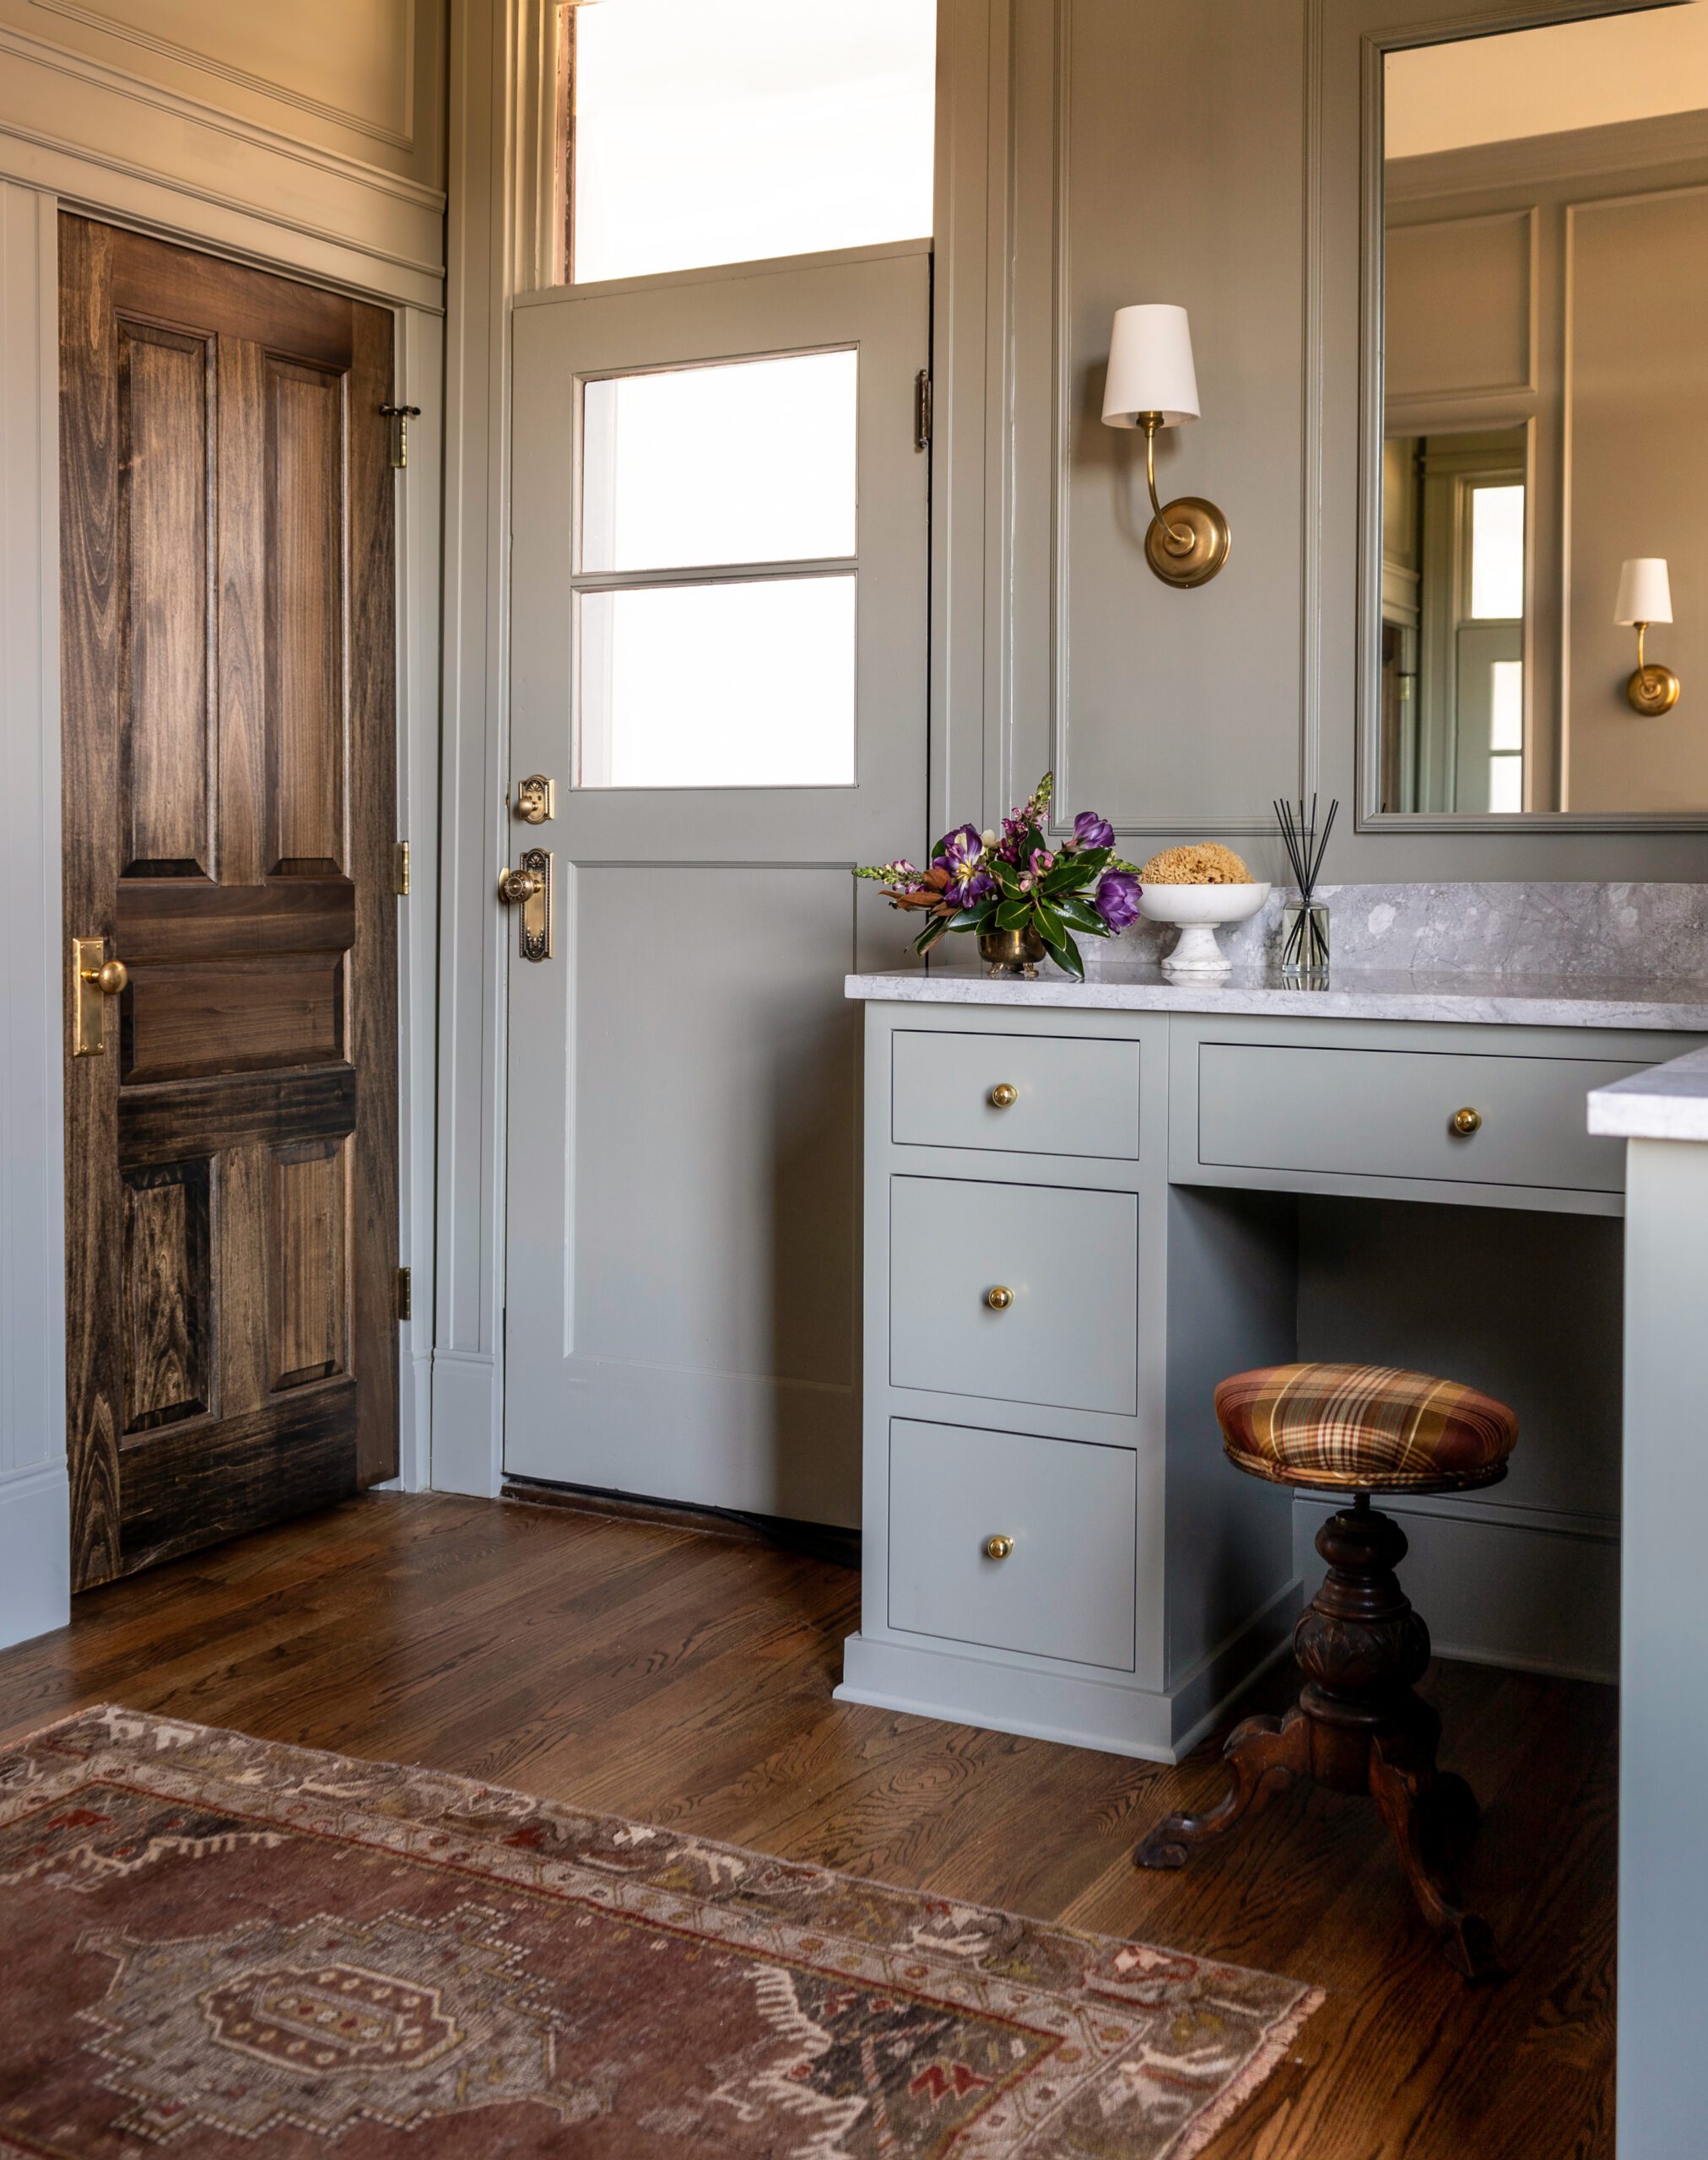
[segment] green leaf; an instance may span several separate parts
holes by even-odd
[[[1052,955],[1062,967],[1078,981],[1084,980],[1084,964],[1078,949],[1073,938],[1064,933],[1061,947]]]
[[[1067,930],[1060,917],[1052,908],[1040,904],[1035,908],[1035,926],[1048,946],[1059,949],[1069,942]]]
[[[1005,900],[997,908],[995,918],[996,926],[1002,930],[1017,930],[1030,926],[1032,913],[1032,903],[1029,898],[1022,897]]]
[[[1078,895],[1063,895],[1057,898],[1052,903],[1068,926],[1088,934],[1100,936],[1107,934],[1107,926],[1101,916],[1088,899]]]
[[[924,955],[949,929],[949,919],[933,916],[928,921],[925,928],[916,940],[914,948],[918,954]]]
[[[986,904],[959,910],[948,921],[948,930],[958,932],[969,931],[982,927],[989,910]]]

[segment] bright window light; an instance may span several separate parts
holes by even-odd
[[[583,393],[581,569],[590,573],[845,557],[856,554],[857,354],[849,350],[638,374],[588,381]]]
[[[1521,483],[1477,487],[1473,490],[1472,510],[1471,616],[1476,619],[1521,619],[1524,613],[1524,486]]]
[[[571,278],[581,283],[927,236],[932,229],[936,0],[606,0],[574,10]]]
[[[1523,746],[1523,664],[1522,661],[1498,661],[1491,663],[1490,748],[1494,753],[1522,752]]]
[[[856,779],[856,577],[847,574],[592,590],[580,594],[580,786],[590,788],[706,788],[848,786]]]

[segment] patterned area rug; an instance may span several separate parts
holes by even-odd
[[[573,2156],[583,2160],[1186,2160],[1266,2077],[1320,1997],[1289,1980],[890,1887],[435,1773],[310,1752],[107,1707],[53,1725],[0,1757],[0,2152],[73,2160],[143,2160],[156,2148],[194,2160],[488,2160],[488,2156]]]

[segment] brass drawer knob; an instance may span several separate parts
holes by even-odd
[[[1467,1106],[1458,1109],[1451,1118],[1451,1130],[1457,1137],[1466,1137],[1473,1136],[1480,1129],[1483,1122],[1481,1113],[1474,1108]]]
[[[991,1105],[1000,1110],[1012,1106],[1018,1099],[1018,1091],[1012,1084],[1000,1083],[991,1089],[988,1099]]]
[[[1006,1559],[1014,1550],[1014,1539],[1007,1534],[997,1533],[987,1537],[984,1543],[983,1550],[986,1557],[996,1561]]]
[[[999,1312],[1008,1310],[1013,1304],[1015,1293],[1007,1286],[997,1285],[986,1292],[985,1301],[990,1310]]]
[[[116,958],[105,961],[98,969],[83,969],[83,979],[95,985],[103,995],[111,996],[122,993],[127,986],[130,979],[127,966],[122,961]]]

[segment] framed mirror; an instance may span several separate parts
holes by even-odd
[[[1708,4],[1648,6],[1386,48],[1366,79],[1365,389],[1362,822],[1449,829],[1484,824],[1708,826]]]

